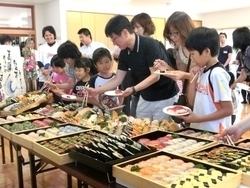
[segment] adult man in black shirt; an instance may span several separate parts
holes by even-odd
[[[160,45],[159,42],[154,39],[147,37],[139,36],[134,33],[133,28],[126,16],[118,15],[109,20],[106,26],[105,31],[106,36],[111,38],[112,42],[120,48],[121,50],[119,57],[118,69],[115,77],[102,87],[94,89],[89,87],[88,91],[90,96],[94,96],[97,94],[102,93],[113,88],[116,86],[121,84],[129,68],[134,74],[139,82],[136,86],[129,87],[124,91],[123,96],[128,96],[137,92],[140,91],[140,97],[136,112],[137,118],[149,118],[152,120],[158,120],[169,119],[169,116],[163,113],[162,110],[164,107],[172,105],[177,99],[178,88],[175,81],[169,78],[155,74],[156,69],[153,68],[153,64],[156,59],[162,59],[169,63],[170,61],[166,54]]]
[[[219,54],[218,59],[224,66],[227,71],[229,71],[229,64],[231,60],[232,52],[232,47],[228,45],[226,45],[226,41],[227,37],[226,33],[222,33],[222,32],[219,34],[220,38],[220,50]]]

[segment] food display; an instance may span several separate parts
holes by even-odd
[[[14,122],[22,121],[27,120],[35,119],[45,117],[39,114],[33,113],[28,113],[26,114],[21,115],[21,114],[14,116],[10,116],[10,115],[4,118],[0,118],[0,124]]]
[[[174,133],[170,133],[162,131],[155,131],[138,137],[132,138],[135,140],[139,142],[147,145],[170,153],[181,154],[186,154],[196,150],[212,142],[201,139],[188,137],[183,135],[179,135]]]
[[[190,110],[188,107],[179,105],[172,105],[174,106],[169,106],[164,108],[163,111],[163,112],[172,116],[182,116],[187,115],[189,114],[189,110]]]
[[[182,135],[184,135],[192,137],[204,139],[209,140],[215,141],[218,135],[218,133],[211,132],[197,129],[189,128],[185,128],[187,129],[182,129],[175,132]]]
[[[159,152],[140,158],[125,162],[115,166],[113,173],[115,177],[125,181],[137,187],[152,188],[152,187],[157,188],[195,188],[214,187],[212,186],[221,187],[226,183],[228,179],[235,178],[234,181],[229,187],[237,187],[240,183],[241,176],[231,171],[212,166],[208,164],[189,159],[163,152]]]
[[[250,149],[250,139],[246,139],[242,140],[236,143],[236,146],[242,148],[246,149]]]
[[[64,110],[63,106],[62,106],[58,104],[53,104],[51,105],[47,105],[44,107],[38,109],[34,112],[47,116],[50,116],[57,112],[63,111]]]

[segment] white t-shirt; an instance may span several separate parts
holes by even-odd
[[[223,69],[220,67],[215,67],[212,71],[210,76],[210,80],[213,88],[213,91],[211,88],[209,84],[209,79],[208,77],[210,72],[210,68],[200,75],[200,77],[197,82],[196,88],[196,92],[193,111],[196,115],[201,116],[213,113],[219,109],[220,107],[220,101],[232,101],[231,94],[231,90],[229,86],[230,77],[228,73]],[[221,124],[225,128],[231,125],[231,116],[227,116],[229,117],[222,118],[217,120],[199,123],[192,123],[191,126],[192,128],[196,128],[209,131],[218,132],[219,132],[219,125]]]
[[[80,52],[81,52],[83,56],[90,58],[92,58],[93,54],[93,53],[96,49],[101,47],[109,49],[103,44],[103,43],[95,41],[92,41],[88,46],[84,45],[81,47],[80,48]]]
[[[49,46],[47,43],[43,44],[38,47],[38,56],[37,61],[39,61],[43,63],[45,69],[48,69],[46,68],[50,67],[50,62],[52,58],[56,53],[57,55],[57,50],[59,46],[60,45],[56,42],[53,46]],[[46,81],[46,77],[42,74],[40,74],[39,77],[39,82],[43,82]]]

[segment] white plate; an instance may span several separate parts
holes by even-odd
[[[154,72],[155,74],[162,75],[171,76],[175,75],[174,71],[168,71],[160,72],[160,70],[158,70]]]
[[[191,109],[185,106],[177,105],[172,105],[174,106],[169,106],[164,108],[163,111],[165,113],[172,116],[177,116],[175,117],[187,115],[189,114],[189,110],[191,110]],[[179,114],[173,112],[171,109],[175,110],[173,109],[178,108],[188,110],[187,112],[181,114],[177,113]]]
[[[117,95],[116,90],[111,90],[113,91],[106,91],[104,94],[108,96],[114,96],[114,97],[118,96],[122,96],[123,94],[123,90],[122,93],[118,93]]]
[[[63,99],[74,100],[76,99],[76,96],[72,95],[67,95],[65,94],[61,96]]]
[[[237,87],[241,88],[239,89],[250,91],[250,87],[248,85],[241,83],[237,83]]]

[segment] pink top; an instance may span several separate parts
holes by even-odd
[[[53,75],[53,81],[58,84],[67,83],[68,83],[69,78],[67,74],[66,73],[64,74],[58,74],[54,72]],[[67,94],[70,94],[72,90],[71,89],[67,89],[63,91]]]

